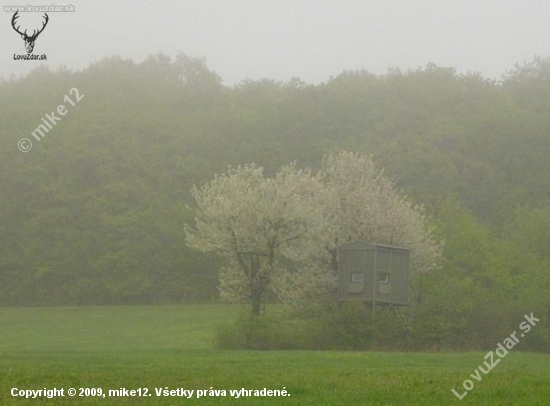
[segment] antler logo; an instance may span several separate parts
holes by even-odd
[[[26,29],[23,33],[19,30],[20,26],[14,25],[17,23],[16,19],[19,18],[18,11],[13,15],[11,24],[15,31],[20,34],[23,39],[25,43],[26,50],[28,54],[32,53],[36,39],[46,26],[49,20],[48,14],[44,13],[45,22],[44,21],[41,29],[37,30],[33,30],[32,35],[28,35]]]

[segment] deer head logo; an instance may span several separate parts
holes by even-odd
[[[19,30],[20,26],[15,27],[17,22],[16,19],[19,18],[18,11],[13,15],[11,24],[15,31],[20,34],[24,41],[25,41],[25,45],[27,53],[32,53],[34,46],[36,40],[39,34],[43,31],[47,24],[49,20],[48,14],[44,13],[45,22],[44,21],[41,29],[37,30],[33,30],[33,33],[29,36],[26,29],[23,33]]]

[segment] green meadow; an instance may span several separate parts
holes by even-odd
[[[459,405],[550,405],[550,355],[512,351],[479,381],[469,377],[484,360],[485,352],[451,353],[428,353],[312,351],[222,351],[215,348],[215,326],[232,321],[238,314],[238,308],[222,305],[188,305],[178,306],[94,307],[58,308],[0,308],[0,405],[176,405],[185,404],[208,405],[230,404],[249,405]],[[27,399],[10,395],[13,390],[64,389],[64,397]],[[157,396],[154,388],[194,390],[193,397]],[[289,396],[243,396],[243,390],[286,390]],[[122,389],[148,391],[148,396],[109,396],[109,391]],[[450,390],[463,394],[462,384],[465,379],[473,380],[475,386],[461,401]],[[100,389],[105,396],[78,396],[79,388]],[[209,390],[226,391],[226,396],[209,396]],[[77,389],[77,396],[71,397],[66,394],[69,388]],[[239,398],[232,397],[229,390],[242,390]],[[198,389],[205,392],[200,398],[195,397]]]

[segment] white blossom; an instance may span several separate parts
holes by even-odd
[[[247,301],[251,303],[253,313],[259,313],[261,304],[270,290],[283,302],[301,310],[333,296],[336,285],[337,248],[340,243],[357,240],[394,245],[410,249],[412,270],[416,272],[425,272],[435,267],[440,256],[441,248],[434,240],[422,208],[411,203],[398,192],[392,180],[384,176],[383,171],[376,168],[371,158],[363,155],[344,152],[326,156],[321,170],[315,174],[310,169],[298,169],[296,164],[285,166],[272,178],[265,177],[262,168],[255,165],[248,165],[232,168],[200,188],[193,188],[192,193],[196,203],[194,227],[186,226],[186,244],[204,251],[214,251],[226,258],[227,264],[220,270],[220,289],[222,298],[231,301]]]

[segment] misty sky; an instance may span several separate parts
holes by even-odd
[[[75,13],[49,13],[50,23],[36,41],[34,54],[46,53],[50,67],[66,66],[73,69],[81,69],[105,56],[118,55],[140,61],[148,55],[161,52],[174,57],[179,50],[191,56],[205,58],[208,66],[222,77],[225,84],[231,85],[245,79],[269,78],[285,81],[295,76],[309,83],[321,82],[346,70],[365,69],[374,73],[385,73],[391,66],[405,70],[423,67],[429,62],[454,67],[460,72],[476,71],[487,77],[498,78],[517,63],[532,60],[534,55],[550,57],[550,1],[546,0],[379,0],[375,1],[329,0],[246,0],[120,1],[72,0],[22,1],[2,0],[2,5],[75,5]],[[2,7],[0,30],[0,75],[7,77],[27,72],[41,63],[34,61],[13,61],[13,54],[26,54],[23,40],[11,27],[12,12],[5,12]]]

